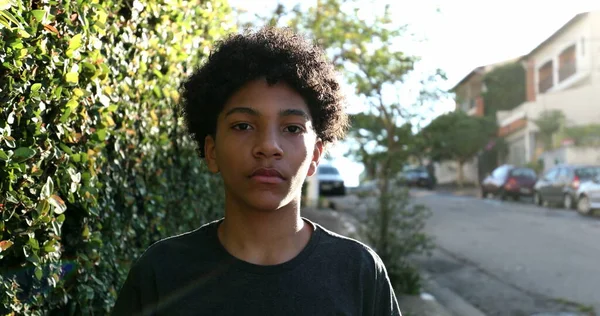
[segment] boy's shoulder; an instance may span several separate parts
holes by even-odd
[[[321,232],[321,239],[320,244],[323,249],[323,251],[329,255],[338,257],[339,260],[353,260],[357,263],[379,269],[384,266],[381,259],[371,247],[364,243],[355,239],[345,236],[339,234],[329,230],[316,223],[314,224]]]
[[[138,265],[148,265],[152,266],[157,265],[159,266],[164,264],[177,262],[188,256],[209,258],[208,252],[214,251],[214,238],[216,238],[216,230],[220,220],[205,224],[194,230],[159,240],[146,249],[138,261]]]

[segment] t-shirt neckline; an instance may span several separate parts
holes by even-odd
[[[210,235],[217,250],[227,261],[232,262],[233,267],[244,271],[256,274],[275,274],[294,269],[296,267],[308,259],[318,244],[323,230],[317,225],[311,221],[303,217],[302,218],[304,221],[313,227],[313,231],[308,242],[298,255],[288,261],[274,265],[259,265],[248,262],[238,258],[229,253],[221,243],[218,237],[218,228],[224,219],[217,220],[211,228]]]

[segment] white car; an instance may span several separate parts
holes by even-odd
[[[581,214],[586,215],[590,214],[593,210],[600,210],[600,173],[591,181],[585,182],[581,184],[577,192],[578,200],[577,209]]]
[[[342,177],[337,168],[332,165],[328,164],[319,164],[317,172],[317,178],[319,182],[319,190],[320,194],[324,195],[328,194],[337,195],[346,195],[346,189],[344,181]]]

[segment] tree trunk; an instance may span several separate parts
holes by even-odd
[[[380,176],[381,185],[380,188],[379,207],[380,217],[379,241],[377,247],[377,252],[383,260],[387,260],[388,252],[387,253],[388,243],[388,239],[389,225],[391,214],[389,202],[390,180],[389,167],[390,163],[390,159],[388,158],[383,161]]]
[[[463,171],[464,162],[460,160],[458,162],[457,178],[457,182],[459,187],[463,187],[464,181],[464,169]]]

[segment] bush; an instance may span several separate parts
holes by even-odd
[[[424,229],[427,218],[432,214],[424,205],[411,203],[408,189],[400,187],[397,183],[390,182],[394,184],[387,190],[388,194],[378,192],[377,203],[369,209],[364,234],[367,242],[375,249],[387,268],[390,279],[396,291],[406,294],[413,295],[419,294],[421,290],[421,278],[419,272],[410,261],[411,256],[430,253],[434,246],[433,239],[424,233]]]
[[[197,156],[194,143],[187,137],[175,106],[179,99],[179,84],[207,54],[211,43],[233,27],[228,18],[231,10],[225,1],[189,1],[179,0],[142,2],[138,0],[20,1],[0,1],[0,193],[0,314],[108,314],[131,263],[149,245],[160,238],[192,229],[218,216],[222,206],[222,193],[217,179],[207,173]]]

